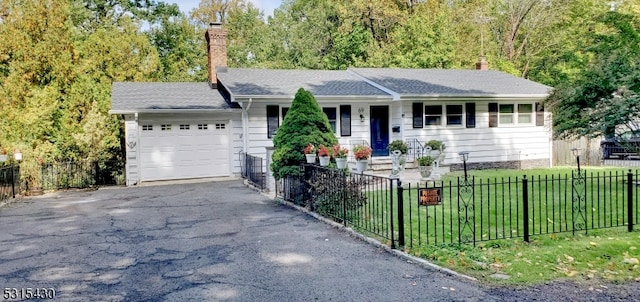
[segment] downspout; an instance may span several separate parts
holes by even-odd
[[[249,135],[248,137],[249,120],[249,116],[248,112],[252,104],[252,98],[249,98],[249,102],[244,107],[245,103],[243,102],[242,120],[243,128],[243,151],[245,154],[248,153]]]
[[[141,172],[139,167],[141,167],[141,159],[139,153],[140,152],[136,152],[136,176],[135,184],[138,185],[141,183]],[[136,132],[135,137],[136,135],[136,145],[140,147],[140,138],[141,134],[140,132],[139,117],[138,112],[134,112],[134,116]],[[126,133],[125,131],[125,135],[126,137]]]

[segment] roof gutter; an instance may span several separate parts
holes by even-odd
[[[356,95],[336,96],[323,96],[313,95],[318,100],[338,101],[351,100],[362,100],[369,101],[373,99],[376,100],[388,100],[390,96],[372,95],[373,96],[366,95],[362,95],[354,96]],[[295,98],[295,95],[237,95],[234,101],[239,102],[237,99],[252,99],[257,101],[262,100],[291,100]]]
[[[454,99],[463,99],[467,100],[472,99],[479,100],[486,99],[484,100],[518,99],[543,99],[547,98],[550,94],[506,94],[484,95],[474,95],[452,94],[423,94],[421,95],[402,95],[401,98],[404,99],[422,99],[431,100]]]
[[[219,112],[238,112],[242,109],[229,108],[224,109],[125,109],[121,110],[117,109],[113,110],[113,109],[108,111],[109,114],[127,114],[148,113],[201,113],[206,112],[204,113]]]

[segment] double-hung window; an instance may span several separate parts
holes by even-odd
[[[507,104],[489,103],[489,127],[497,127],[498,125],[530,125],[534,124],[534,115],[538,113],[534,111],[534,107],[533,103]],[[542,124],[538,120],[538,115],[536,115],[536,125]]]
[[[337,109],[334,107],[323,107],[322,109],[329,121],[329,123],[333,132],[336,133],[337,131]]]
[[[514,124],[514,104],[500,104],[499,107],[499,123],[502,124]]]
[[[533,118],[532,119],[533,111],[533,104],[518,104],[518,114],[517,112],[518,120],[518,124],[532,124]]]
[[[425,108],[425,125],[430,126],[430,125],[434,125],[438,126],[442,124],[442,106],[440,105],[426,105]]]
[[[463,123],[463,106],[461,105],[446,105],[446,121],[447,125],[462,125]]]

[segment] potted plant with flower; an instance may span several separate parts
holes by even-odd
[[[390,152],[390,156],[392,160],[392,168],[390,176],[392,178],[399,178],[404,170],[406,161],[406,155],[408,151],[409,147],[406,143],[401,140],[395,140],[388,144],[387,148]]]
[[[335,159],[337,168],[340,169],[345,169],[347,166],[347,157],[349,150],[346,148],[341,148],[339,144],[335,144],[334,146],[333,144],[333,155]]]
[[[437,163],[437,165],[439,165],[443,163],[446,156],[446,154],[444,151],[446,148],[445,144],[441,141],[437,140],[429,140],[425,145],[425,149],[426,147],[428,151],[428,155],[434,158],[434,159]]]
[[[423,156],[417,158],[418,165],[419,167],[418,168],[422,178],[424,179],[428,178],[431,174],[433,170],[433,165],[434,159],[430,156]]]
[[[321,144],[318,150],[318,154],[320,162],[320,165],[324,167],[328,166],[330,163],[331,153],[331,149],[330,149],[325,146]]]
[[[304,152],[306,159],[307,163],[311,163],[309,164],[315,163],[316,159],[316,153],[315,146],[311,143],[310,143],[304,148]]]
[[[372,151],[370,147],[363,145],[356,145],[353,150],[356,161],[356,170],[360,173],[364,172],[368,167],[368,161],[372,153]]]

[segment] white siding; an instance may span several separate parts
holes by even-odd
[[[458,102],[454,101],[450,103],[461,104],[468,102],[476,102],[476,128],[466,128],[463,121],[463,126],[426,126],[414,129],[413,124],[412,103],[420,101],[405,101],[403,105],[405,116],[403,120],[405,139],[417,139],[423,143],[433,139],[440,140],[446,144],[447,162],[452,163],[459,163],[458,152],[465,151],[470,151],[469,162],[487,162],[542,159],[551,159],[551,143],[550,118],[549,113],[545,113],[545,126],[535,126],[535,112],[533,116],[533,123],[528,125],[500,125],[496,127],[489,127],[488,102],[502,103],[497,101],[462,101]],[[506,103],[534,103],[535,100],[524,101],[520,100]],[[431,101],[427,104],[439,104]]]
[[[384,105],[390,103],[370,102],[363,101],[356,103],[349,101],[330,101],[332,102],[318,100],[320,107],[337,107],[337,131],[336,135],[341,146],[353,149],[352,142],[364,140],[370,143],[370,138],[369,129],[370,125],[369,114],[370,112],[369,107],[372,105]],[[267,138],[267,118],[266,109],[267,105],[276,105],[280,106],[280,127],[282,124],[281,107],[290,107],[292,103],[281,101],[282,102],[253,101],[249,111],[248,135],[249,139],[249,144],[248,153],[254,155],[266,158],[266,151],[265,147],[273,147],[272,138]],[[339,109],[340,105],[351,105],[351,136],[340,136],[340,113]],[[359,118],[362,113],[364,121]],[[401,123],[401,119],[397,119],[398,123]],[[391,127],[388,132],[391,133]],[[392,110],[390,105],[390,112]],[[390,128],[392,123],[390,121]]]

